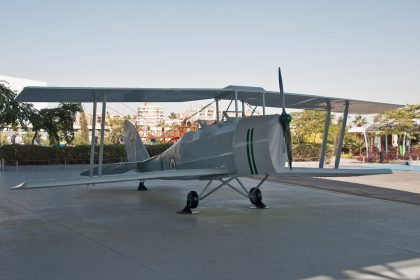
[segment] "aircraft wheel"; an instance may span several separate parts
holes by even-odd
[[[193,191],[191,191],[188,193],[187,200],[187,207],[191,208],[189,209],[194,209],[198,206],[199,202],[199,198],[197,192]]]
[[[264,208],[266,207],[265,204],[262,203],[262,195],[261,191],[257,188],[254,187],[253,189],[252,187],[249,193],[249,198],[251,203],[257,208]]]
[[[179,214],[192,214],[194,213],[190,210],[195,208],[198,206],[199,200],[198,194],[194,191],[190,191],[187,196],[187,200],[186,205],[182,210],[177,212]]]

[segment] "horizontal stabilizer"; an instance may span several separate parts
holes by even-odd
[[[102,173],[103,175],[122,174],[129,171],[138,169],[138,163],[136,162],[124,162],[122,163],[116,163],[103,165],[102,169]],[[79,174],[82,176],[89,176],[90,174],[90,170],[86,170]],[[93,168],[93,175],[96,176],[98,175],[98,167],[94,167],[96,168]]]
[[[220,176],[222,177],[227,174],[227,170],[217,169],[187,169],[185,170],[177,170],[157,171],[140,173],[130,174],[111,175],[98,177],[79,177],[63,179],[55,179],[31,181],[26,181],[12,188],[12,190],[35,188],[56,187],[78,185],[105,183],[142,180],[161,179],[186,180],[189,179],[199,179],[216,176]]]
[[[277,173],[276,176],[283,177],[341,177],[360,176],[373,175],[388,174],[392,174],[392,170],[388,169],[342,169],[320,168],[306,168],[298,167],[291,170],[286,169],[283,173]]]

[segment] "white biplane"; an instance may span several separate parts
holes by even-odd
[[[223,186],[227,186],[248,198],[256,208],[265,208],[262,198],[260,187],[270,175],[304,177],[358,176],[392,173],[387,169],[339,169],[340,158],[348,114],[371,114],[399,108],[399,105],[284,92],[281,73],[279,68],[279,82],[280,92],[267,91],[260,87],[230,86],[220,89],[107,88],[45,87],[26,87],[17,97],[18,102],[93,102],[92,141],[91,148],[90,169],[76,178],[24,182],[11,189],[21,189],[117,182],[139,180],[138,190],[147,190],[144,184],[145,180],[160,179],[187,180],[209,180],[199,195],[195,190],[188,193],[186,207],[178,213],[192,213],[191,209],[197,208],[199,202]],[[214,124],[208,125],[201,123],[201,128],[197,131],[188,133],[175,144],[158,156],[150,157],[143,144],[142,140],[134,126],[127,120],[124,125],[124,136],[128,162],[103,165],[103,141],[106,106],[106,102],[176,102],[200,100],[213,99],[216,104],[217,117]],[[300,109],[327,110],[319,168],[292,168],[292,148],[290,128],[291,116],[285,112],[287,108]],[[324,168],[324,163],[331,111],[344,114],[339,141],[335,159],[335,168]],[[103,101],[99,161],[98,167],[94,167],[94,150],[96,107],[98,101]],[[238,177],[261,175],[262,179],[256,186],[248,190]],[[245,104],[256,107],[262,106],[263,116],[245,116]],[[230,104],[220,117],[219,113],[219,100],[229,100]],[[282,108],[281,114],[265,115],[266,107],[275,107]],[[228,111],[233,101],[234,111]],[[217,186],[210,187],[213,182],[218,182]]]

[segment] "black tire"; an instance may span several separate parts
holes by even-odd
[[[188,193],[187,200],[187,207],[193,209],[197,207],[199,203],[199,198],[197,192],[193,191],[191,191]]]
[[[260,190],[254,187],[253,189],[252,187],[249,193],[249,198],[251,203],[256,206],[262,205],[262,194]]]

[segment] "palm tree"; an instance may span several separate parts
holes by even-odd
[[[363,128],[363,132],[362,133],[364,137],[366,150],[366,157],[369,158],[369,152],[367,136],[366,129],[368,127],[366,127],[368,123],[366,119],[362,116],[361,115],[357,115],[353,121],[352,123],[357,127],[359,127]]]

